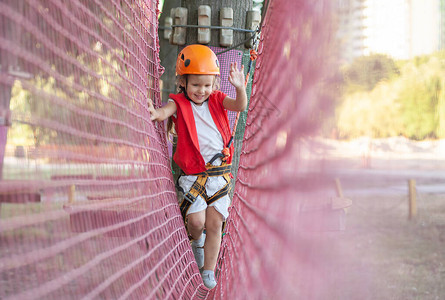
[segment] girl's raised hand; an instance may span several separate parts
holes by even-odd
[[[236,62],[230,64],[230,68],[229,75],[228,79],[231,84],[236,88],[244,88],[244,79],[245,81],[244,74],[244,67],[245,66],[241,65],[241,69],[238,69],[237,64]]]

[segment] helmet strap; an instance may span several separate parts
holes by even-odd
[[[187,77],[187,75],[183,76],[185,77],[185,85],[180,87],[181,90],[184,94],[187,100],[192,101],[189,97],[187,93],[188,75]]]

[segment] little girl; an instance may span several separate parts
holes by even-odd
[[[201,272],[204,285],[211,290],[217,285],[214,273],[220,248],[222,225],[228,216],[228,211],[231,201],[228,194],[230,179],[230,165],[233,154],[233,145],[228,146],[231,136],[231,132],[226,110],[237,111],[246,110],[247,98],[244,82],[244,68],[238,69],[237,63],[231,63],[228,80],[236,88],[236,99],[231,98],[222,92],[217,90],[218,81],[220,73],[218,60],[215,54],[209,47],[202,45],[189,45],[179,53],[176,64],[176,72],[178,76],[178,84],[181,91],[177,94],[171,94],[168,103],[161,108],[155,109],[150,99],[148,104],[152,119],[159,122],[172,117],[177,135],[177,147],[173,158],[184,174],[178,178],[179,190],[184,191],[184,199],[180,205],[181,211],[186,221],[188,231],[192,238],[192,249],[199,268]],[[205,228],[207,234],[202,234]]]

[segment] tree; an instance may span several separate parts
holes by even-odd
[[[439,123],[438,116],[438,109],[439,97],[441,89],[441,79],[436,76],[430,76],[425,78],[411,77],[407,81],[404,87],[400,94],[398,99],[401,110],[402,118],[404,126],[404,134],[409,138],[417,140],[421,140],[425,138],[436,138],[436,129]]]
[[[159,30],[160,49],[159,58],[160,56],[161,65],[166,69],[161,77],[162,85],[161,98],[164,103],[168,100],[168,94],[175,92],[175,65],[178,52],[177,50],[177,46],[170,44],[169,40],[164,38],[164,29]],[[165,0],[159,19],[159,26],[164,26],[166,17],[170,17],[170,13],[171,9],[180,6],[180,0]]]
[[[371,91],[381,80],[389,80],[395,76],[399,75],[399,71],[393,59],[383,54],[374,54],[372,55],[359,57],[353,61],[351,65],[347,67],[344,73],[345,83],[354,87],[354,89]]]
[[[411,60],[396,62],[400,67],[400,76],[381,82],[370,91],[361,91],[351,92],[353,88],[349,87],[345,88],[350,91],[343,95],[343,100],[337,111],[337,124],[341,136],[351,138],[363,135],[372,136],[377,138],[402,135],[411,139],[420,140],[426,138],[443,138],[445,134],[445,79],[445,65],[443,61],[445,52],[439,52],[434,54],[415,58]]]
[[[245,28],[246,18],[246,12],[252,9],[253,4],[251,0],[235,1],[221,1],[211,0],[203,1],[165,0],[159,20],[160,27],[165,25],[165,18],[170,16],[171,9],[180,6],[188,9],[188,14],[187,25],[198,25],[198,7],[201,5],[209,5],[212,9],[212,13],[211,17],[213,26],[219,26],[219,14],[222,7],[229,7],[233,8],[233,27],[238,28]],[[174,91],[175,75],[175,64],[178,48],[176,45],[172,45],[163,37],[164,31],[160,29],[160,57],[162,66],[166,69],[161,79],[163,80],[163,91],[162,100],[167,99],[168,93]],[[197,28],[187,28],[187,34],[186,45],[197,43]],[[211,40],[208,46],[219,46],[219,30],[211,30]],[[242,42],[246,37],[244,33],[234,31],[234,45]],[[237,48],[243,50],[243,45]]]

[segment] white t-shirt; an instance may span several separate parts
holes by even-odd
[[[197,132],[200,152],[204,159],[206,163],[211,160],[214,155],[221,152],[224,147],[223,139],[212,117],[208,105],[207,101],[201,105],[197,105],[191,102],[192,109],[195,121]],[[217,161],[212,164],[216,165]],[[218,164],[221,164],[220,160]]]
[[[190,100],[195,121],[196,131],[197,129],[198,141],[201,155],[206,163],[210,161],[215,154],[219,153],[223,150],[224,146],[223,139],[212,117],[208,105],[208,100],[201,105],[197,105]],[[213,165],[221,165],[221,159],[218,159],[213,162]],[[174,102],[173,98],[168,100]],[[176,117],[176,114],[173,115]]]

